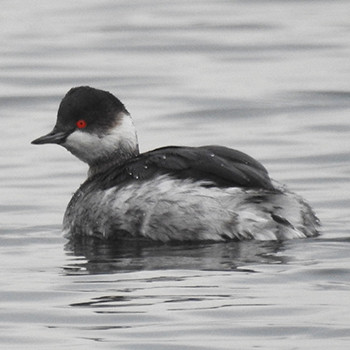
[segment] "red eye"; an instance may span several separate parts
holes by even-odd
[[[76,126],[80,129],[85,128],[87,125],[86,121],[82,119],[80,121],[79,119],[76,123]]]

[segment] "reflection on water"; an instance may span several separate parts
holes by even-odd
[[[226,270],[230,271],[249,264],[270,263],[286,263],[291,259],[278,253],[283,251],[284,242],[260,242],[256,241],[242,242],[235,242],[194,244],[165,244],[150,242],[137,242],[133,241],[109,242],[91,238],[86,238],[68,242],[65,248],[68,253],[73,254],[78,258],[83,257],[83,261],[76,261],[64,267],[66,274],[86,274],[111,273],[119,271],[126,271],[172,269]]]

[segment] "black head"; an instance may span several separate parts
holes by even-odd
[[[38,144],[53,143],[60,144],[81,160],[89,164],[90,168],[100,166],[102,162],[107,162],[112,160],[120,162],[138,154],[138,147],[136,131],[132,119],[123,104],[117,98],[107,91],[100,90],[85,86],[73,88],[69,91],[62,100],[59,107],[56,124],[52,132],[33,141],[32,144]]]
[[[58,111],[56,124],[52,132],[31,142],[34,144],[55,143],[63,143],[69,135],[79,128],[82,131],[102,135],[108,130],[113,127],[117,121],[117,117],[120,112],[128,114],[127,110],[121,101],[109,92],[85,86],[71,88],[61,101]]]

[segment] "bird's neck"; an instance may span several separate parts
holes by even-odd
[[[123,113],[115,127],[109,131],[108,135],[104,136],[102,141],[103,145],[103,152],[100,153],[100,157],[93,158],[88,164],[90,166],[88,174],[89,177],[105,171],[109,168],[124,164],[127,160],[137,157],[139,154],[139,149],[136,131],[133,121],[129,114]]]
[[[106,172],[108,169],[120,166],[129,160],[134,158],[139,155],[139,151],[138,147],[133,149],[121,147],[112,154],[108,156],[100,158],[96,160],[91,164],[89,164],[89,168],[88,175],[89,178],[97,174]]]

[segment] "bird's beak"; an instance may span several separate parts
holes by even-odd
[[[33,144],[48,144],[46,143],[60,144],[64,142],[68,136],[69,136],[70,132],[64,131],[59,131],[55,128],[48,134],[43,136],[36,139],[31,142]]]

